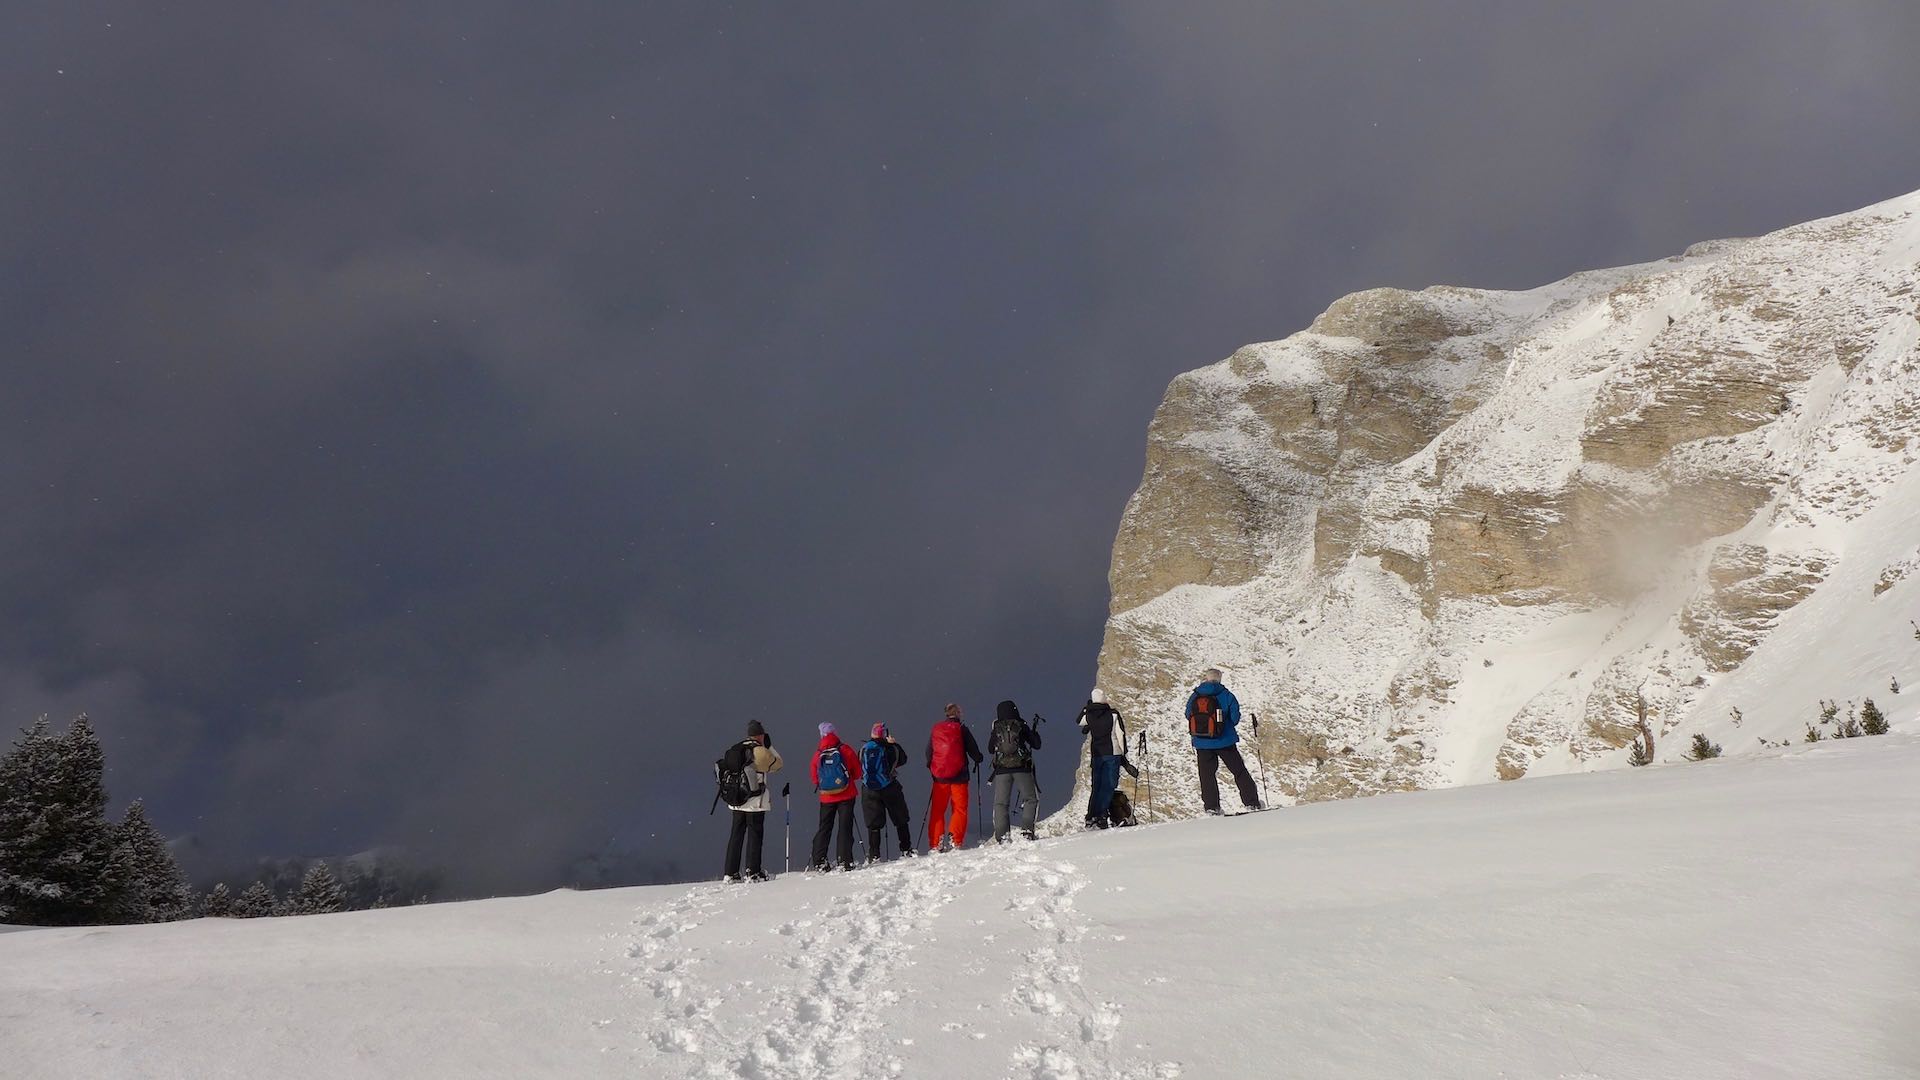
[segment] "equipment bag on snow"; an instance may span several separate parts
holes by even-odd
[[[838,794],[848,789],[851,782],[849,772],[842,757],[840,746],[821,750],[818,760],[818,791],[824,795]]]
[[[893,782],[893,772],[894,756],[891,745],[877,740],[871,740],[863,746],[861,755],[862,783],[867,789],[877,791],[884,789]]]
[[[997,769],[1015,770],[1030,767],[1032,760],[1031,752],[1022,736],[1024,727],[1020,720],[1012,718],[996,719],[991,735],[992,761]]]
[[[765,791],[764,785],[755,786],[749,767],[751,749],[744,743],[733,746],[715,762],[715,774],[720,800],[733,808],[738,808]]]
[[[1221,736],[1226,728],[1218,697],[1213,695],[1201,695],[1195,698],[1188,712],[1189,734],[1194,737],[1207,738],[1216,738]]]

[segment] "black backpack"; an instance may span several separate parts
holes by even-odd
[[[730,807],[737,808],[766,791],[764,784],[755,787],[749,779],[749,764],[751,760],[752,747],[758,745],[752,740],[748,740],[730,747],[714,764],[719,799]]]
[[[1195,697],[1188,713],[1189,734],[1194,737],[1205,738],[1218,738],[1225,728],[1223,715],[1218,697],[1210,694],[1203,694]]]
[[[1023,737],[1025,729],[1024,723],[1018,718],[996,719],[990,738],[993,754],[992,762],[997,769],[1018,770],[1030,767],[1032,762],[1031,751]]]
[[[1134,814],[1131,801],[1125,792],[1115,790],[1109,806],[1108,814],[1110,826],[1117,827],[1133,826],[1138,824]]]

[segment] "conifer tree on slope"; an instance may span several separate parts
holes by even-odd
[[[340,886],[324,860],[313,864],[304,875],[297,893],[293,900],[293,913],[302,915],[332,913],[343,910],[344,904]]]
[[[123,819],[115,829],[116,859],[120,862],[126,885],[120,912],[122,922],[152,922],[171,921],[185,917],[191,907],[191,893],[164,838],[147,819],[142,801],[136,800],[127,807]]]
[[[236,918],[253,918],[266,917],[275,914],[276,898],[270,888],[262,881],[255,880],[233,903],[232,913]]]
[[[202,906],[203,916],[210,918],[234,917],[234,900],[225,882],[219,882],[208,893]]]
[[[1863,704],[1860,714],[1860,723],[1863,734],[1869,736],[1888,734],[1890,724],[1883,712],[1870,697]]]
[[[115,858],[114,829],[105,819],[104,754],[84,714],[73,721],[65,735],[52,735],[44,718],[27,730],[0,762],[0,908],[11,921],[44,925],[72,925],[110,921],[123,900],[124,878],[120,861]]]

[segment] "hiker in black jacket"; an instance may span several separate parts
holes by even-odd
[[[882,848],[882,834],[889,817],[897,830],[901,855],[908,858],[915,855],[910,825],[907,799],[897,770],[908,761],[907,751],[892,737],[886,723],[875,723],[871,730],[871,739],[861,747],[862,802],[867,835],[867,857],[869,862],[876,861]]]
[[[1089,739],[1090,783],[1091,790],[1085,821],[1087,827],[1107,828],[1110,822],[1110,806],[1125,759],[1127,736],[1124,722],[1118,711],[1108,704],[1104,692],[1096,687],[1079,717],[1078,726]]]
[[[1038,792],[1031,751],[1041,746],[1041,738],[1022,716],[1012,700],[999,702],[996,718],[989,741],[988,756],[992,764],[991,780],[994,796],[992,837],[997,842],[1006,840],[1010,830],[1010,802],[1017,788],[1020,799],[1021,830],[1026,839],[1034,839]]]

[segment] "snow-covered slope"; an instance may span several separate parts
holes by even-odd
[[[1895,679],[1920,686],[1920,243],[1919,194],[1754,239],[1704,243],[1669,261],[1583,274],[1530,292],[1376,290],[1339,300],[1306,331],[1175,379],[1152,425],[1146,474],[1124,517],[1112,564],[1113,605],[1098,680],[1130,718],[1148,722],[1156,814],[1193,813],[1197,796],[1179,710],[1200,669],[1218,664],[1244,703],[1264,719],[1259,746],[1279,801],[1305,801],[1621,766],[1643,701],[1661,760],[1678,760],[1699,732],[1736,754],[1802,736],[1823,701],[1898,706]]]
[[[1267,1077],[1895,1080],[1920,1075],[1920,923],[1911,916],[1920,887],[1920,739],[1900,735],[1767,751],[1758,756],[1319,804],[1245,818],[1167,823],[756,886],[654,887],[289,919],[23,932],[0,936],[0,1075],[11,1077],[309,1077],[1222,1078]]]

